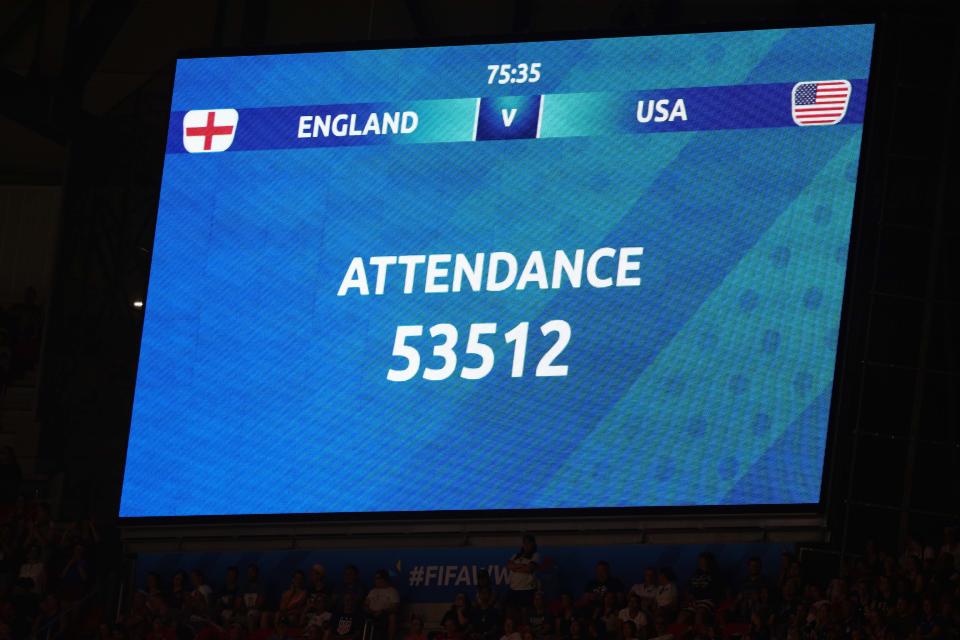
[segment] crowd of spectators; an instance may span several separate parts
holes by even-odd
[[[960,637],[960,550],[955,529],[947,529],[941,544],[932,547],[912,540],[900,554],[879,551],[873,543],[829,578],[816,578],[794,554],[785,553],[777,570],[766,572],[759,558],[752,558],[739,570],[722,572],[710,552],[701,553],[694,573],[679,580],[669,567],[647,568],[634,582],[618,576],[608,562],[597,562],[594,578],[576,592],[545,593],[539,586],[540,559],[534,538],[526,536],[520,550],[508,559],[509,583],[499,590],[481,570],[475,587],[458,594],[440,620],[425,620],[403,604],[386,571],[375,571],[371,589],[365,588],[359,568],[350,565],[335,585],[320,564],[294,574],[283,592],[267,593],[257,565],[230,568],[215,587],[201,571],[149,574],[115,625],[102,627],[102,637],[137,640],[195,640],[308,638],[338,640],[694,640],[720,638],[822,640],[954,639]]]
[[[285,589],[271,590],[256,564],[232,568],[210,580],[200,569],[148,574],[142,584],[127,590],[119,611],[109,594],[95,587],[97,568],[106,555],[121,553],[103,542],[97,526],[89,519],[55,523],[47,505],[15,494],[21,478],[12,450],[0,450],[0,640],[89,638],[126,640],[278,640],[285,637],[332,640],[697,640],[725,638],[811,640],[960,640],[960,544],[956,528],[947,528],[934,545],[911,538],[899,553],[882,550],[872,543],[827,575],[790,553],[783,553],[779,567],[763,567],[759,558],[752,558],[742,567],[719,567],[710,552],[701,553],[693,573],[678,577],[670,567],[649,567],[639,576],[620,575],[607,561],[596,562],[594,577],[578,590],[543,589],[544,569],[534,536],[525,535],[518,551],[505,559],[507,583],[497,586],[486,571],[479,571],[474,586],[456,595],[442,617],[417,615],[425,609],[403,602],[387,571],[379,570],[366,574],[353,564],[332,579],[321,564],[293,572]]]
[[[98,607],[88,607],[94,582],[95,556],[99,549],[100,535],[91,519],[82,518],[72,522],[55,523],[46,504],[17,497],[11,502],[0,502],[0,640],[62,637],[68,628],[81,629],[90,622],[82,618]],[[0,454],[0,469],[7,480],[18,479],[18,475],[10,472],[12,453],[4,448]]]
[[[155,640],[173,640],[181,638],[208,640],[247,638],[277,639],[291,637],[356,639],[366,634],[386,639],[398,638],[399,592],[391,585],[387,571],[379,570],[373,576],[373,586],[368,590],[361,580],[359,569],[351,564],[344,570],[342,579],[336,589],[329,583],[324,566],[314,565],[307,576],[301,569],[294,572],[287,588],[278,594],[268,594],[260,575],[259,567],[255,564],[247,566],[242,579],[239,567],[229,567],[219,588],[212,588],[201,570],[177,571],[166,581],[157,573],[149,572],[142,587],[133,593],[129,607],[112,627],[104,626],[101,637]]]
[[[256,564],[232,568],[210,581],[200,569],[148,574],[143,584],[128,592],[116,617],[107,594],[94,589],[99,556],[120,551],[106,549],[95,524],[85,517],[72,522],[54,522],[48,505],[19,496],[20,472],[11,449],[2,448],[0,460],[0,640],[90,638],[122,640],[278,640],[282,638],[337,640],[710,640],[722,638],[812,640],[960,640],[960,544],[956,528],[947,528],[935,545],[911,538],[899,553],[885,551],[870,542],[861,554],[848,557],[832,575],[819,574],[793,554],[784,552],[779,567],[763,568],[760,558],[752,558],[742,567],[718,567],[713,554],[702,552],[692,574],[678,578],[670,567],[649,567],[639,576],[620,576],[607,561],[596,562],[594,577],[577,591],[543,590],[543,568],[535,537],[526,534],[518,551],[506,558],[507,583],[498,587],[485,570],[478,571],[476,585],[458,594],[442,616],[426,619],[403,601],[385,569],[366,574],[373,582],[369,589],[359,568],[351,564],[334,580],[320,564],[293,573],[285,590],[269,590]]]

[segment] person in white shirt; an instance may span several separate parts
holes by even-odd
[[[647,567],[644,572],[644,578],[643,582],[635,584],[630,588],[630,593],[635,594],[640,598],[641,606],[644,612],[650,613],[654,610],[656,603],[656,597],[659,587],[657,570],[652,567]]]
[[[657,609],[662,610],[671,611],[676,609],[678,602],[678,591],[672,569],[668,567],[664,567],[660,569],[658,577],[659,583],[657,591],[656,599]]]
[[[382,569],[376,572],[374,579],[374,586],[367,594],[365,600],[365,608],[379,630],[385,627],[387,640],[395,640],[397,629],[397,613],[399,609],[400,599],[397,589],[390,584],[388,573]]]
[[[530,534],[525,534],[522,539],[521,549],[511,557],[507,564],[507,568],[510,572],[509,579],[510,592],[508,605],[520,609],[521,617],[525,617],[526,613],[533,604],[533,596],[539,584],[535,574],[539,567],[540,559],[537,549],[537,544],[534,536]]]
[[[45,590],[46,582],[46,575],[45,566],[42,560],[40,547],[34,545],[29,548],[26,560],[21,566],[19,572],[18,577],[31,579],[33,582],[32,592],[39,594]]]
[[[628,606],[620,610],[618,617],[621,622],[632,622],[638,632],[647,628],[647,617],[641,607],[641,599],[637,594],[631,591],[628,597]]]
[[[199,569],[194,569],[190,575],[191,584],[193,588],[189,595],[187,605],[188,610],[194,615],[191,616],[197,620],[206,620],[209,616],[210,606],[212,602],[213,589],[206,582],[203,572]]]

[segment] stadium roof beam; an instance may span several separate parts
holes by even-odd
[[[126,0],[95,0],[74,32],[68,35],[67,50],[69,54],[66,59],[61,82],[65,87],[65,98],[69,98],[72,104],[79,107],[84,89],[137,4]]]
[[[30,28],[40,20],[43,0],[34,0],[21,3],[15,10],[15,15],[8,23],[0,34],[0,54],[6,53],[17,45]]]
[[[59,77],[59,82],[54,83],[32,76],[26,76],[9,69],[0,69],[0,81],[8,90],[8,98],[0,104],[0,114],[10,118],[38,134],[61,143],[65,142],[69,130],[88,115],[81,108],[82,96],[87,84],[137,3],[121,0],[97,0],[89,7],[78,26],[69,34],[64,57],[64,65]],[[36,10],[43,4],[39,1],[33,3],[17,16],[4,36],[3,42],[9,42],[8,36],[13,37],[27,29],[43,13]],[[60,89],[51,89],[55,85]]]

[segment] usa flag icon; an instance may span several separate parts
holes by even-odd
[[[205,153],[226,151],[233,144],[239,119],[238,111],[234,109],[213,109],[209,110],[190,110],[183,117],[183,146],[188,153]]]
[[[851,93],[851,83],[846,80],[829,80],[825,81],[805,81],[795,84],[792,90],[792,113],[793,121],[799,126],[809,126],[832,125],[841,121],[846,113]]]

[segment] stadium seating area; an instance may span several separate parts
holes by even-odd
[[[87,518],[72,522],[53,522],[49,508],[44,503],[29,503],[20,497],[11,503],[0,503],[0,639],[83,637],[84,632],[94,633],[103,613],[101,598],[102,592],[96,588],[95,568],[105,552],[104,543],[94,523]],[[9,465],[4,460],[4,481],[17,480],[8,470]]]
[[[141,640],[318,638],[340,640],[624,640],[725,638],[822,640],[833,639],[957,638],[960,631],[960,548],[954,528],[945,530],[942,538],[925,544],[914,538],[899,554],[869,546],[833,575],[818,575],[809,564],[785,553],[780,568],[764,567],[754,558],[743,567],[717,567],[711,554],[702,554],[695,574],[675,577],[669,567],[649,568],[644,575],[617,575],[616,568],[598,561],[595,578],[572,592],[539,593],[535,580],[511,581],[510,587],[491,589],[481,575],[477,586],[457,596],[442,619],[422,620],[400,597],[386,572],[374,567],[348,567],[342,576],[328,576],[320,564],[294,573],[286,591],[274,593],[264,589],[257,565],[231,568],[226,576],[205,577],[201,571],[171,567],[169,573],[152,573],[134,590],[128,589],[117,614],[99,584],[98,568],[120,550],[104,542],[96,525],[88,520],[63,523],[52,522],[47,506],[18,499],[0,512],[0,638],[125,638]]]

